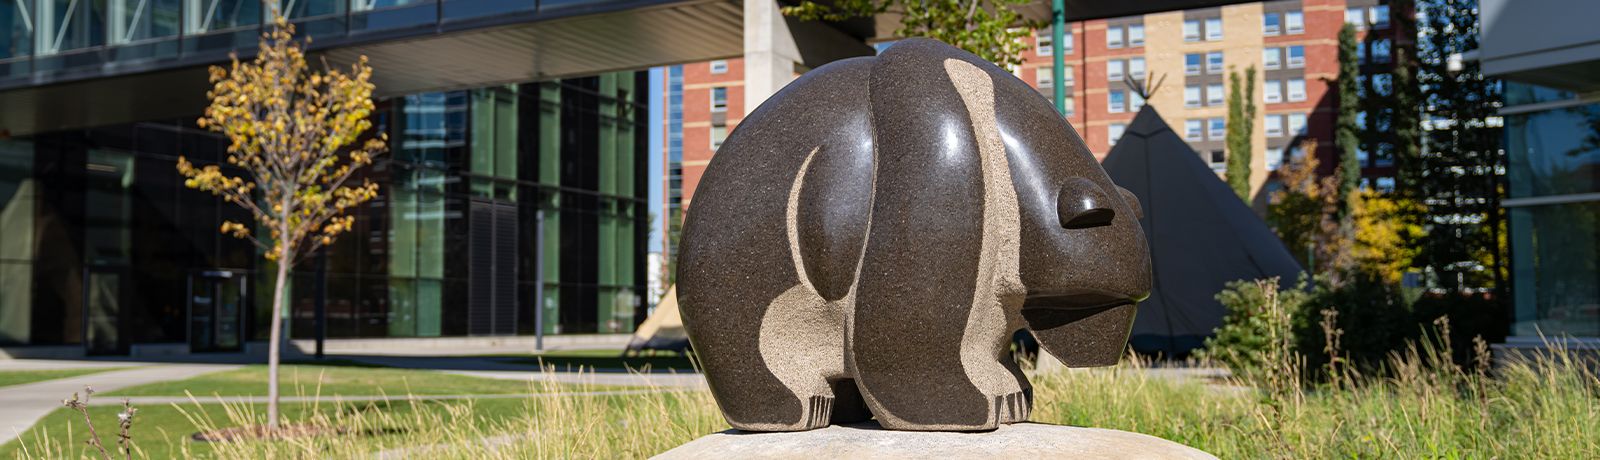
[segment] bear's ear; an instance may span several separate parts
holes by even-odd
[[[1136,219],[1142,219],[1144,216],[1142,210],[1142,206],[1137,196],[1132,192],[1120,186],[1116,186],[1116,188],[1126,203],[1133,211]]]

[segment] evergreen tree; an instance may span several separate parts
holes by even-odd
[[[1249,205],[1251,199],[1250,195],[1251,189],[1250,180],[1251,172],[1253,125],[1257,108],[1254,102],[1255,78],[1256,68],[1252,65],[1245,70],[1244,87],[1241,92],[1241,75],[1236,71],[1230,71],[1231,92],[1229,97],[1226,141],[1227,149],[1226,180],[1235,193]]]
[[[1436,287],[1452,291],[1492,287],[1500,291],[1497,299],[1505,299],[1503,217],[1500,201],[1504,194],[1503,174],[1502,129],[1496,122],[1500,97],[1499,82],[1483,77],[1478,61],[1464,60],[1458,70],[1449,69],[1449,56],[1479,49],[1480,26],[1477,0],[1429,0],[1424,4],[1426,15],[1419,28],[1419,73],[1422,114],[1430,126],[1421,133],[1424,147],[1412,186],[1427,208],[1426,233],[1416,265],[1431,273]]]
[[[1361,141],[1360,134],[1364,128],[1357,119],[1362,106],[1359,96],[1360,84],[1359,80],[1360,72],[1357,59],[1357,44],[1354,27],[1350,23],[1345,23],[1338,34],[1339,73],[1337,78],[1339,99],[1339,110],[1335,124],[1335,144],[1340,160],[1338,171],[1340,179],[1338,196],[1342,199],[1348,199],[1358,184],[1361,173],[1361,166],[1358,156]],[[1341,214],[1347,213],[1349,205],[1341,205]]]
[[[1401,42],[1397,40],[1395,52],[1395,67],[1391,70],[1388,99],[1390,103],[1393,125],[1392,136],[1394,144],[1394,162],[1397,168],[1396,191],[1405,199],[1416,199],[1421,176],[1422,162],[1422,90],[1412,58],[1417,55]],[[1415,31],[1417,26],[1413,12],[1416,6],[1414,0],[1393,0],[1391,4],[1391,12],[1395,13],[1391,21],[1400,31]]]
[[[1397,167],[1397,191],[1409,197],[1417,197],[1421,181],[1421,171],[1423,167],[1421,155],[1422,139],[1421,88],[1415,78],[1406,51],[1402,49],[1396,51],[1397,64],[1390,74],[1390,84],[1392,112],[1395,163]]]

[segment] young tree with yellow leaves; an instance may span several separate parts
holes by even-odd
[[[188,187],[209,191],[249,210],[269,238],[258,238],[245,223],[225,222],[221,232],[251,241],[265,251],[265,258],[276,263],[277,274],[271,310],[268,423],[269,432],[279,429],[279,367],[285,287],[290,268],[304,257],[331,243],[336,235],[351,228],[353,216],[339,216],[342,212],[376,196],[378,185],[364,181],[361,186],[345,186],[355,171],[386,150],[386,134],[347,150],[370,126],[372,84],[365,56],[346,73],[331,69],[319,73],[308,68],[302,47],[292,39],[294,28],[281,17],[275,17],[274,30],[262,37],[256,59],[242,64],[234,54],[231,71],[215,65],[210,68],[210,81],[216,86],[208,95],[212,101],[198,125],[226,135],[230,140],[227,162],[245,170],[249,177],[230,177],[216,165],[198,168],[180,156],[178,167]]]

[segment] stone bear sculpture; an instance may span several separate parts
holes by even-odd
[[[731,426],[746,431],[798,431],[875,418],[886,428],[901,430],[984,430],[1029,418],[1032,389],[1007,350],[1015,330],[1030,328],[1043,349],[1072,367],[1113,365],[1124,350],[1137,304],[1150,292],[1151,266],[1134,196],[1113,184],[1069,123],[1034,89],[994,65],[954,47],[929,39],[906,39],[877,56],[836,61],[799,77],[744,119],[709,164],[687,213],[678,256],[678,294],[684,323],[720,409]]]

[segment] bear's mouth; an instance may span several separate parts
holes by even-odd
[[[1031,295],[1025,299],[1021,313],[1032,329],[1039,330],[1052,329],[1099,313],[1114,308],[1137,303],[1147,296],[1140,296],[1136,299],[1127,296],[1102,292],[1091,291],[1066,294],[1053,294]]]

